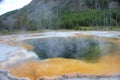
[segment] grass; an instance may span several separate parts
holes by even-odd
[[[110,28],[112,27],[106,26],[96,26],[92,27],[94,26],[87,27],[81,26],[79,26],[74,29],[76,30],[85,31],[89,31],[93,30],[98,31],[120,31],[120,26],[119,26],[115,27],[117,26]]]

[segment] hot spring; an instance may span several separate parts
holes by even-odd
[[[42,59],[57,58],[61,58],[72,59],[83,60],[91,62],[95,62],[102,56],[103,56],[114,53],[114,51],[120,50],[119,49],[117,44],[98,37],[97,38],[93,37],[89,38],[81,37],[50,37],[52,38],[33,39],[29,39],[24,41],[24,42],[33,46],[34,46],[34,49],[31,51],[33,51],[40,57],[38,58],[44,60]]]
[[[33,52],[33,54],[35,53],[38,57],[33,60],[31,58],[26,61],[18,62],[15,64],[10,66],[7,70],[9,70],[12,75],[20,78],[27,77],[31,79],[32,80],[39,80],[43,77],[49,77],[54,78],[52,77],[59,78],[55,80],[60,80],[60,75],[62,78],[61,80],[65,80],[63,78],[64,75],[67,75],[67,77],[72,76],[76,78],[79,77],[78,80],[84,78],[89,80],[90,79],[94,79],[92,80],[98,79],[119,80],[120,68],[120,60],[119,62],[120,56],[120,39],[118,38],[112,37],[103,37],[91,35],[89,36],[85,34],[86,35],[73,35],[69,34],[72,36],[57,36],[57,33],[53,35],[51,34],[53,33],[49,33],[48,35],[47,33],[47,37],[43,35],[39,36],[38,33],[35,37],[35,35],[33,35],[29,37],[21,37],[24,39],[21,39],[19,43],[27,50],[26,54],[32,54],[28,52]],[[25,56],[22,54],[19,58],[23,58]],[[21,53],[22,52],[19,52],[19,56]],[[103,33],[104,32],[100,33],[103,34]],[[21,38],[16,38],[19,39]],[[108,32],[107,35],[108,36]]]

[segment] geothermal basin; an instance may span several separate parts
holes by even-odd
[[[1,60],[0,65],[1,69],[0,75],[4,76],[3,75],[4,71],[7,70],[12,75],[19,78],[25,78],[25,80],[42,80],[46,79],[53,80],[55,79],[60,80],[79,80],[79,79],[83,80],[90,79],[94,80],[98,79],[105,80],[103,79],[112,80],[119,80],[120,78],[120,60],[119,62],[120,56],[120,32],[112,31],[114,32],[104,31],[78,31],[60,32],[55,32],[51,31],[53,32],[48,32],[29,34],[21,34],[11,35],[1,36],[0,39],[1,44],[0,45],[1,56],[0,59]],[[5,78],[8,75],[4,75]],[[6,80],[10,80],[9,78]]]

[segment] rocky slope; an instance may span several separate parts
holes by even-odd
[[[9,24],[9,28],[10,30],[14,28],[12,27],[29,26],[33,26],[37,25],[38,27],[42,26],[42,28],[46,28],[45,21],[48,21],[48,24],[51,24],[51,19],[56,18],[54,19],[58,19],[58,18],[60,11],[61,8],[64,9],[76,10],[77,9],[80,7],[79,4],[80,3],[81,7],[83,4],[83,2],[79,2],[80,1],[78,0],[73,0],[75,1],[71,0],[33,0],[30,4],[19,10],[17,10],[7,13],[6,14],[1,16],[5,23],[8,24]],[[32,23],[30,24],[28,26],[28,23]],[[17,24],[18,22],[18,26]]]
[[[48,28],[50,29],[54,29],[54,27],[58,28],[60,21],[60,16],[61,16],[63,11],[71,11],[71,12],[75,11],[75,12],[84,10],[94,8],[92,9],[96,9],[95,4],[97,3],[93,0],[90,1],[86,0],[32,0],[32,2],[26,6],[20,9],[21,10],[16,10],[5,14],[1,16],[2,19],[5,24],[9,26],[5,27],[5,28],[9,30],[18,29],[22,29],[27,30],[32,29],[30,30],[39,29],[44,29]],[[102,9],[108,7],[108,1],[106,0],[99,0],[101,1],[96,4],[102,5],[100,6],[102,7],[98,7]]]

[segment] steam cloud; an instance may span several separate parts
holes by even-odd
[[[93,38],[91,39],[87,38],[89,39],[85,38],[87,39],[83,38],[45,38],[43,39],[34,39],[24,41],[35,46],[35,49],[34,50],[41,59],[53,58],[60,57],[67,58],[80,59],[82,57],[87,57],[85,56],[90,57],[88,56],[93,57],[98,57],[104,55],[105,55],[112,52],[111,48],[112,49],[116,49],[115,48],[113,48],[114,44],[107,42],[103,41],[105,40],[100,40],[100,41]]]

